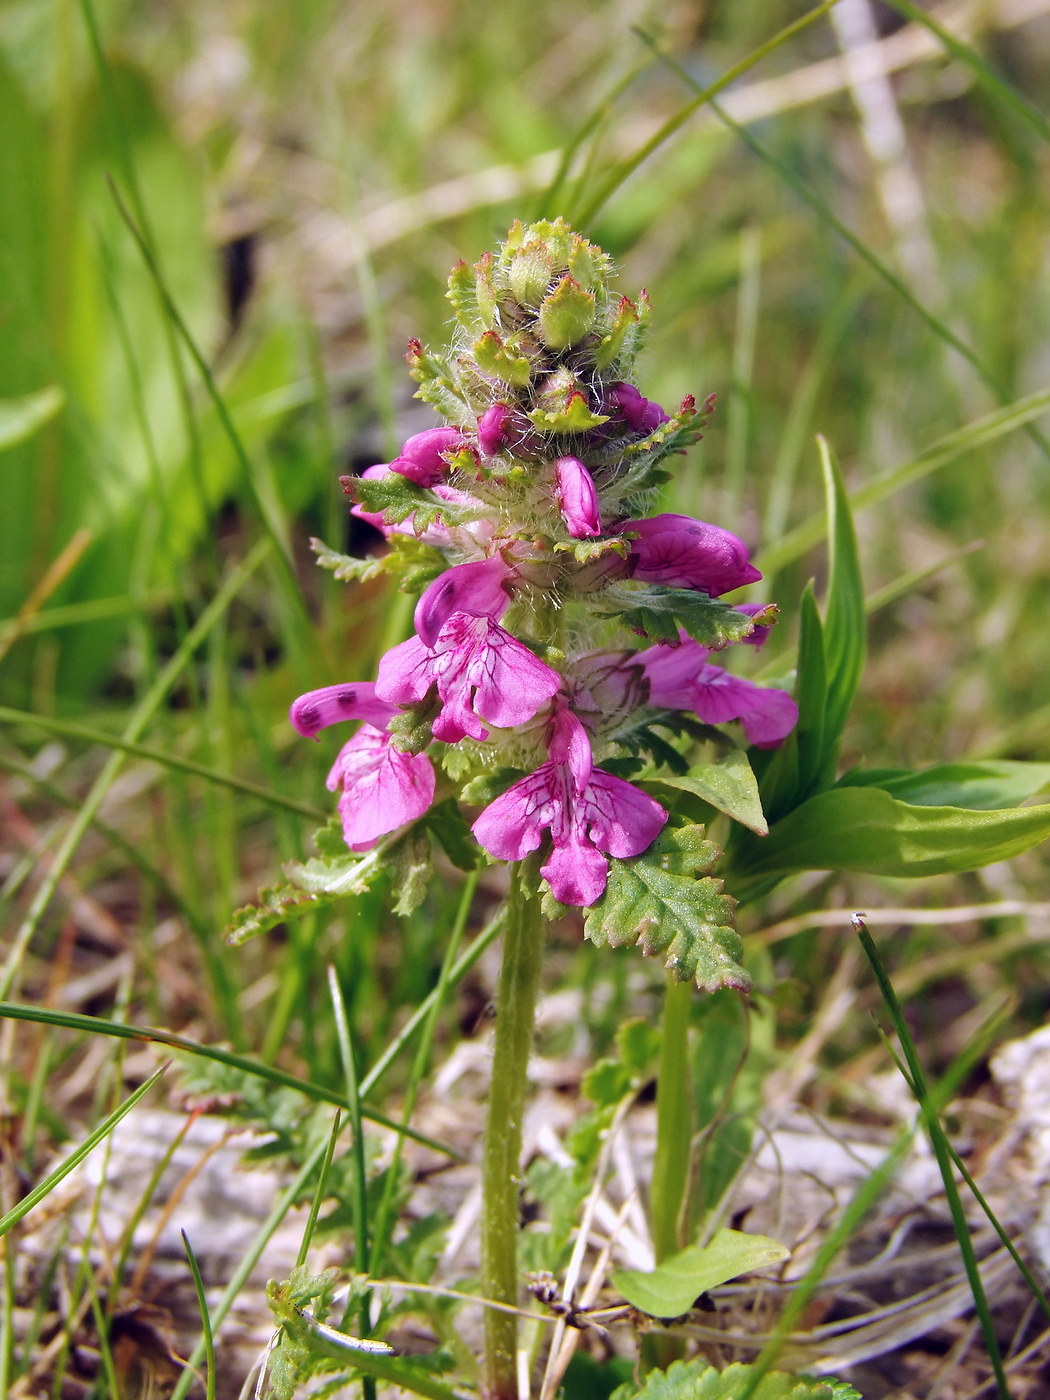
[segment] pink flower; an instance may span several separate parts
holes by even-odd
[[[452,427],[435,427],[411,436],[405,443],[399,456],[389,464],[392,471],[399,473],[423,488],[431,487],[447,478],[450,472],[445,454],[458,451],[466,445],[466,440],[460,429]]]
[[[500,728],[512,728],[528,721],[561,689],[561,677],[490,618],[456,610],[443,622],[432,648],[419,638],[412,638],[389,651],[380,662],[376,692],[383,700],[405,705],[422,700],[434,684],[444,707],[433,725],[433,737],[449,744],[468,736],[483,741],[489,734],[479,720],[483,719]]]
[[[415,609],[414,620],[417,633],[428,646],[433,646],[444,623],[455,612],[464,612],[499,620],[511,602],[509,584],[516,576],[516,571],[498,554],[488,559],[454,566],[434,580],[423,593]]]
[[[332,724],[343,721],[362,720],[372,725],[385,727],[388,721],[397,711],[397,706],[376,698],[374,683],[356,682],[325,687],[305,693],[296,699],[290,710],[289,718],[292,724],[303,737],[315,737],[320,730]]]
[[[798,706],[786,691],[762,687],[707,662],[708,650],[688,638],[676,648],[660,645],[636,653],[634,660],[642,665],[650,684],[649,704],[672,709],[693,710],[703,722],[715,724],[741,720],[748,742],[760,748],[777,747],[798,722]]]
[[[597,492],[591,475],[584,463],[574,456],[565,456],[556,460],[555,465],[558,498],[562,515],[570,535],[577,539],[601,534],[601,523]]]
[[[352,851],[359,852],[369,850],[380,837],[423,815],[432,804],[435,788],[435,774],[430,760],[424,754],[412,755],[401,752],[393,746],[391,736],[367,723],[342,748],[327,779],[327,787],[332,791],[342,790],[338,805],[345,840]]]
[[[621,859],[642,853],[665,825],[668,814],[660,804],[627,782],[594,767],[589,739],[579,720],[565,709],[555,717],[548,761],[489,805],[471,828],[481,845],[499,860],[519,860],[540,846],[544,831],[550,829],[553,850],[542,870],[556,899],[566,904],[588,907],[603,895],[608,877],[608,863],[603,852]]]
[[[619,530],[638,536],[630,542],[629,567],[633,577],[642,581],[695,589],[716,597],[758,580],[763,576],[750,562],[746,544],[728,530],[682,515],[662,514],[645,519],[628,521],[620,526]]]
[[[660,405],[643,397],[635,386],[626,382],[621,382],[612,386],[606,396],[605,404],[625,420],[631,432],[649,434],[662,424],[669,421],[669,416]]]
[[[536,456],[542,453],[542,442],[522,410],[504,402],[496,402],[477,421],[478,443],[481,453],[486,456],[495,456],[508,449],[518,455]]]

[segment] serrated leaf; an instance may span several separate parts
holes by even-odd
[[[318,538],[311,536],[310,547],[317,557],[318,566],[332,573],[337,580],[347,582],[365,580],[383,571],[385,567],[385,559],[366,558],[362,559],[344,554],[331,548]]]
[[[469,871],[475,869],[478,861],[478,846],[471,834],[470,829],[456,801],[450,797],[432,808],[424,820],[453,864],[459,869]]]
[[[761,836],[766,836],[768,828],[762,809],[757,782],[746,754],[740,749],[730,749],[718,762],[691,767],[685,775],[661,775],[659,780],[645,785],[647,790],[662,786],[689,792],[707,802]]]
[[[670,1319],[688,1312],[703,1293],[740,1275],[778,1263],[789,1257],[790,1251],[772,1238],[724,1228],[718,1231],[707,1246],[694,1245],[666,1259],[650,1272],[627,1270],[614,1271],[610,1281],[634,1307],[654,1318]]]
[[[555,411],[533,410],[528,415],[533,424],[542,432],[558,434],[580,433],[588,431],[609,421],[608,415],[595,414],[590,409],[582,392],[575,392],[570,394],[563,408]]]
[[[640,1387],[632,1381],[618,1387],[609,1400],[737,1400],[747,1392],[756,1400],[862,1400],[861,1394],[848,1384],[829,1378],[802,1377],[776,1371],[767,1372],[752,1389],[753,1365],[736,1362],[719,1371],[705,1360],[697,1358],[689,1361],[676,1361],[665,1371],[651,1370]]]
[[[646,852],[630,860],[611,859],[605,895],[586,913],[585,934],[599,947],[638,944],[647,956],[665,955],[665,965],[679,981],[694,980],[701,989],[714,990],[723,985],[746,989],[751,981],[739,961],[744,948],[732,925],[736,901],[721,893],[723,881],[709,877],[697,878],[697,872],[710,868],[720,854],[717,846],[705,839],[701,826],[666,829]]]
[[[431,857],[431,845],[425,822],[419,822],[389,848],[386,857],[396,898],[393,908],[394,913],[402,917],[408,917],[422,904],[433,869]]]
[[[337,896],[321,897],[289,883],[260,889],[257,903],[237,908],[232,914],[223,932],[224,941],[231,946],[238,946],[292,918],[334,902]]]
[[[389,525],[402,523],[408,516],[433,502],[425,495],[422,489],[396,471],[377,478],[351,477],[345,478],[346,489],[356,503],[362,506],[370,513],[383,515],[385,523]]]
[[[471,350],[478,368],[484,373],[494,376],[513,386],[524,387],[530,382],[532,370],[528,359],[505,344],[496,331],[489,330],[473,343]]]
[[[651,639],[678,645],[680,629],[684,629],[690,637],[712,650],[720,650],[749,636],[757,624],[762,626],[762,614],[755,618],[734,608],[729,604],[693,590],[656,585],[632,588],[616,585],[602,593],[599,603],[609,616],[615,616],[634,631]]]

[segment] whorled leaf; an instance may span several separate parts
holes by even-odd
[[[751,981],[741,964],[742,942],[732,926],[736,901],[722,893],[722,881],[703,875],[721,855],[715,843],[705,840],[703,827],[694,825],[666,829],[644,854],[628,860],[611,859],[605,895],[586,913],[585,934],[598,947],[638,944],[647,956],[665,955],[667,967],[679,981],[694,980],[699,988],[713,991],[722,986],[749,989]]]
[[[610,587],[602,596],[601,601],[608,615],[619,617],[624,624],[639,634],[674,645],[678,645],[680,628],[702,645],[713,650],[720,650],[749,636],[757,626],[773,620],[762,614],[753,617],[737,610],[729,604],[693,590],[654,585],[640,588]]]
[[[746,1392],[752,1393],[754,1400],[861,1400],[860,1393],[848,1384],[829,1378],[802,1377],[774,1371],[767,1373],[752,1391],[753,1365],[734,1363],[720,1371],[705,1360],[675,1361],[666,1371],[654,1370],[648,1373],[642,1386],[629,1382],[614,1391],[610,1400],[736,1400]]]

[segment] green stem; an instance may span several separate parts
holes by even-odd
[[[693,1115],[688,1046],[688,1034],[693,993],[691,983],[671,980],[668,985],[663,1012],[657,1094],[657,1139],[650,1199],[651,1226],[656,1263],[682,1249],[681,1224],[689,1177]]]
[[[545,929],[537,895],[527,892],[521,865],[512,865],[507,917],[498,993],[492,1073],[483,1154],[483,1201],[481,1235],[483,1291],[488,1299],[511,1306],[518,1305],[517,1249],[519,1170],[528,1063],[532,1044]],[[487,1400],[517,1400],[517,1318],[488,1308],[485,1318],[484,1392]]]

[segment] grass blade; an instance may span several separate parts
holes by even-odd
[[[125,1039],[163,1044],[184,1053],[212,1060],[296,1091],[313,1100],[325,1102],[342,1109],[348,1108],[347,1101],[335,1091],[233,1052],[200,1043],[164,1030],[123,1023],[77,1013],[56,1011],[49,1008],[0,1001],[0,1017],[45,1024],[91,1034],[103,1034]],[[395,1121],[364,1103],[361,1107],[361,1117],[399,1133],[401,1129]],[[459,1157],[454,1150],[410,1128],[405,1134],[421,1144],[448,1156]]]
[[[254,797],[272,806],[279,807],[310,819],[326,822],[329,814],[323,810],[250,782],[155,747],[132,742],[79,723],[0,706],[0,723],[31,725],[46,731],[115,750],[191,774],[211,783]]]
[[[16,980],[22,957],[72,858],[123,764],[123,754],[114,753],[104,766],[65,835],[12,943],[0,979],[0,1002],[7,999]],[[201,616],[135,709],[121,737],[128,742],[136,742],[199,646],[223,615],[244,584],[264,560],[271,548],[270,541],[264,539],[256,544],[239,566],[233,569]]]
[[[9,1230],[22,1219],[83,1161],[100,1142],[104,1140],[152,1088],[166,1072],[170,1065],[170,1061],[158,1070],[98,1126],[78,1148],[14,1207],[0,1218],[0,1236],[6,1235]]]
[[[937,440],[916,457],[849,494],[848,501],[854,513],[872,506],[903,488],[969,452],[991,444],[1000,438],[1027,425],[1050,410],[1050,389],[1043,389],[1021,398]],[[801,557],[825,536],[826,518],[820,513],[803,522],[755,559],[755,563],[766,575],[774,573]]]
[[[952,1170],[951,1150],[937,1111],[932,1102],[920,1059],[901,1007],[877,948],[858,914],[852,921],[885,1002],[907,1062],[910,1086],[920,1106],[925,1126],[938,1163],[949,1208],[999,1394],[1002,1400],[1009,1400],[1010,1395],[994,1325],[978,1267],[970,1232]]]
[[[866,620],[863,589],[854,528],[848,499],[840,472],[824,438],[818,435],[817,442],[820,454],[825,492],[829,561],[824,627],[827,688],[823,737],[825,778],[833,780],[840,738],[851,709],[864,667],[866,651]]]
[[[909,0],[888,0],[889,5],[904,17],[933,33],[952,57],[970,69],[979,83],[1006,107],[1019,117],[1045,141],[1050,142],[1050,121],[1032,102],[991,68],[972,46],[957,38],[931,15]]]
[[[305,1263],[312,1240],[328,1180],[338,1136],[342,1125],[341,1113],[338,1109],[335,1114],[326,1152],[321,1167],[309,1215],[297,1257],[295,1268],[302,1267]]]
[[[824,0],[821,4],[787,26],[731,68],[707,88],[701,90],[698,84],[691,83],[698,95],[670,118],[638,150],[615,165],[606,180],[584,208],[574,214],[573,223],[580,228],[591,222],[607,201],[635,170],[680,128],[703,105],[709,102],[751,68],[829,11],[839,0]],[[635,32],[662,58],[652,39],[636,28]]]
[[[214,1336],[200,1268],[186,1231],[182,1229],[181,1234],[192,1274],[202,1321],[202,1333],[206,1366],[206,1400],[215,1400],[216,1388],[216,1376]]]

